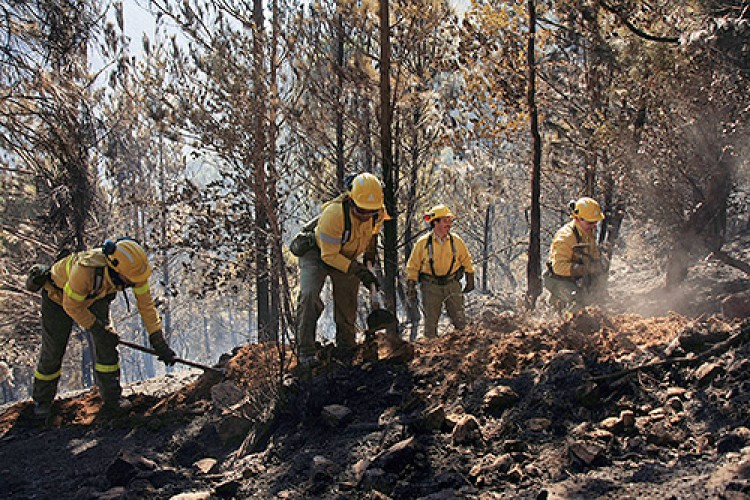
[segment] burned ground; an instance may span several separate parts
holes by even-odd
[[[96,391],[60,398],[48,425],[33,422],[30,401],[15,403],[0,415],[0,496],[10,498],[379,498],[748,498],[750,490],[750,321],[724,319],[720,314],[728,296],[735,311],[750,305],[745,276],[706,260],[680,290],[667,290],[653,283],[637,266],[614,270],[612,282],[620,284],[603,309],[590,308],[565,319],[542,307],[530,315],[497,298],[475,295],[470,302],[471,325],[462,332],[442,327],[439,339],[401,345],[379,336],[380,361],[340,364],[328,347],[313,373],[297,373],[290,356],[263,345],[243,345],[221,359],[225,376],[192,372],[145,381],[125,388],[133,407],[127,414],[104,418]],[[290,372],[279,383],[280,366]]]
[[[635,315],[612,315],[590,308],[566,320],[543,321],[512,313],[488,314],[464,331],[450,331],[435,341],[415,343],[414,355],[346,366],[330,361],[304,377],[287,376],[280,387],[274,383],[275,351],[246,345],[226,361],[227,376],[193,375],[182,388],[164,395],[131,394],[132,411],[112,419],[99,416],[100,400],[95,391],[57,402],[55,417],[47,427],[32,423],[29,402],[15,404],[0,417],[2,469],[0,474],[6,496],[21,498],[163,498],[192,491],[193,498],[217,497],[344,498],[496,498],[609,497],[743,498],[750,494],[750,384],[748,326],[712,317],[693,319],[678,315],[646,318]]]

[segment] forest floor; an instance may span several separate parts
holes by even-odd
[[[33,420],[29,400],[13,404],[0,415],[0,498],[428,498],[750,498],[750,322],[721,317],[721,300],[748,287],[748,280],[737,271],[709,262],[700,262],[682,288],[669,294],[634,268],[613,270],[611,297],[602,308],[590,308],[564,319],[548,311],[527,316],[490,297],[473,297],[469,306],[474,322],[462,332],[445,326],[439,339],[397,345],[379,336],[379,361],[344,365],[327,355],[313,373],[287,375],[280,387],[275,381],[276,352],[257,345],[242,346],[223,358],[224,374],[195,372],[128,385],[126,394],[134,407],[124,415],[104,417],[96,390],[57,400],[54,416],[44,424]]]

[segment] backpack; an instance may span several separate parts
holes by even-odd
[[[295,236],[290,243],[289,248],[293,255],[300,257],[309,251],[318,248],[315,233],[320,217],[319,215],[304,225],[300,231]],[[351,238],[351,216],[350,212],[349,199],[345,198],[342,202],[342,208],[344,220],[344,231],[341,238],[341,246],[343,247]],[[372,217],[373,228],[375,226],[377,217]]]

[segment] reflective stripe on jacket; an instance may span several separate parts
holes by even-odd
[[[107,260],[101,250],[91,250],[71,254],[52,265],[51,274],[52,283],[47,283],[45,287],[51,300],[62,306],[66,313],[84,329],[90,329],[96,319],[89,309],[94,302],[103,298],[110,294],[123,290],[122,286],[116,286],[112,281],[110,274],[111,270],[107,265]],[[161,320],[150,293],[148,281],[133,285],[133,290],[140,315],[149,334],[162,328]],[[97,268],[104,268],[103,278],[97,292],[95,283]]]
[[[317,244],[321,250],[321,259],[328,265],[344,273],[348,272],[351,262],[365,252],[373,236],[379,232],[384,218],[385,210],[380,210],[377,215],[377,220],[375,224],[369,219],[362,221],[352,214],[351,219],[351,234],[349,239],[343,246],[341,242],[345,229],[342,196],[325,204],[315,231]]]

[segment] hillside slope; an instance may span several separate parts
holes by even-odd
[[[750,493],[750,351],[749,326],[675,315],[647,318],[634,315],[608,315],[592,308],[566,320],[539,321],[510,313],[484,313],[482,319],[463,332],[452,331],[433,342],[417,342],[412,360],[394,355],[381,343],[381,361],[346,367],[326,362],[310,377],[288,377],[278,390],[268,369],[275,354],[257,346],[244,346],[225,362],[226,378],[207,373],[164,396],[130,395],[134,408],[127,414],[111,420],[98,416],[100,401],[95,391],[61,402],[50,427],[39,426],[30,419],[30,403],[17,403],[0,417],[0,481],[8,498],[194,498],[223,497],[250,498],[500,498],[609,497],[746,498]]]

